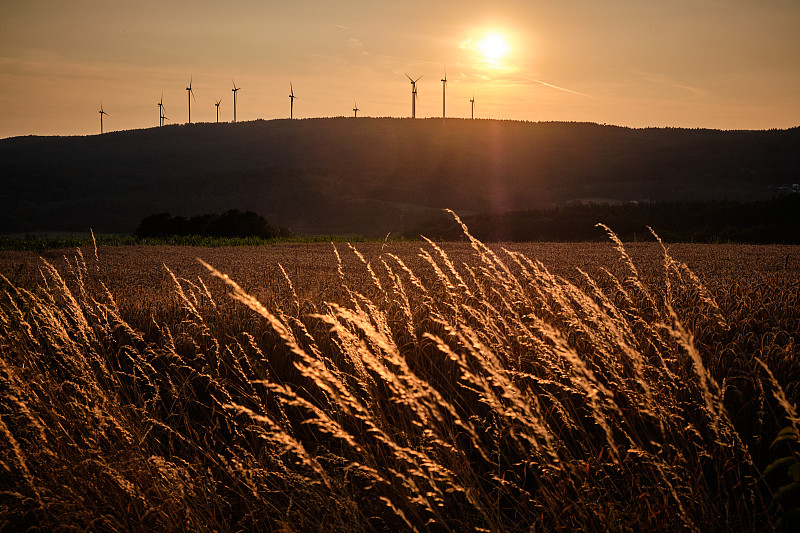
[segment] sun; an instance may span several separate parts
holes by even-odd
[[[500,59],[509,52],[510,48],[503,36],[496,33],[489,34],[480,41],[477,46],[480,51],[487,60],[492,61],[496,61]]]

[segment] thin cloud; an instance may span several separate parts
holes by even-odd
[[[728,78],[714,83],[709,84],[709,87],[713,87],[733,82],[742,78],[744,77],[740,74]]]
[[[628,109],[632,109],[630,107],[620,103],[596,96],[577,91],[563,87],[541,80],[527,76],[521,75],[519,77],[527,81],[533,82],[540,85],[560,91],[609,104]]]
[[[346,41],[346,46],[349,48],[359,49],[363,48],[363,44],[359,39],[353,38],[348,38]]]
[[[580,92],[576,91],[540,80],[526,76],[520,75],[519,77],[526,80],[551,88],[561,91],[580,96],[597,100],[603,101],[603,99],[590,95]]]
[[[709,91],[695,86],[691,86],[674,80],[667,75],[642,71],[636,71],[642,78],[651,83],[688,92],[692,96],[709,96]]]

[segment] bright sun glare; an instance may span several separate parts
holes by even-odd
[[[507,54],[509,50],[509,46],[505,40],[501,35],[494,33],[488,35],[478,43],[478,47],[481,52],[488,60],[493,61],[498,60]]]

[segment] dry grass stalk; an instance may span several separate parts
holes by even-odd
[[[246,529],[363,530],[527,531],[532,529],[689,530],[769,529],[771,521],[757,502],[757,463],[726,406],[744,384],[725,370],[720,346],[694,336],[687,324],[705,326],[698,334],[713,341],[735,333],[728,303],[720,304],[687,266],[671,258],[664,244],[661,284],[650,285],[616,236],[609,234],[625,271],[620,277],[607,268],[598,278],[581,269],[573,282],[552,273],[543,263],[507,248],[497,252],[472,237],[459,218],[473,255],[459,263],[440,245],[428,240],[414,260],[381,250],[377,258],[352,246],[346,258],[333,246],[342,299],[309,302],[281,264],[277,267],[289,287],[287,301],[265,304],[221,271],[201,261],[214,283],[178,277],[167,268],[174,292],[149,314],[113,296],[100,277],[103,269],[89,270],[81,253],[67,263],[71,273],[66,281],[51,262],[43,262],[39,289],[19,289],[4,276],[0,316],[0,464],[7,474],[0,490],[15,502],[2,508],[12,519],[46,528],[65,527],[146,530]],[[760,354],[794,354],[794,337],[788,333],[754,341],[752,335],[732,340],[756,346]],[[795,426],[800,421],[785,391],[762,359],[755,356],[779,405]],[[234,301],[214,298],[223,289]],[[747,376],[760,386],[759,372]]]

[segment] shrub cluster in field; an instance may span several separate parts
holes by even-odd
[[[401,257],[386,252],[373,264],[352,247],[364,274],[354,283],[340,263],[339,302],[320,303],[299,299],[288,274],[284,279],[288,298],[267,307],[210,264],[206,270],[227,285],[232,302],[207,281],[172,276],[178,308],[168,316],[156,313],[134,326],[97,276],[103,262],[77,254],[67,280],[47,262],[38,290],[17,289],[6,278],[0,320],[0,518],[17,527],[74,527],[107,530],[266,530],[329,531],[406,530],[479,531],[681,529],[708,531],[769,529],[786,508],[773,503],[761,477],[764,459],[742,427],[767,433],[767,445],[785,419],[797,427],[797,415],[768,368],[781,359],[769,349],[794,356],[794,332],[775,332],[774,344],[750,351],[726,302],[717,303],[693,273],[664,250],[660,285],[646,285],[620,242],[611,235],[626,270],[623,275],[583,276],[577,285],[552,274],[543,264],[511,250],[495,253],[465,232],[473,248],[472,260],[459,265],[430,240],[419,252],[432,276],[413,271]],[[731,389],[739,412],[761,411],[760,425],[737,424],[729,409]]]
[[[284,228],[271,225],[265,218],[251,211],[242,212],[233,209],[222,213],[201,214],[188,218],[181,216],[172,216],[168,213],[155,214],[144,218],[135,230],[134,236],[141,238],[150,238],[182,236],[202,236],[222,238],[242,238],[253,237],[268,239],[290,236],[290,232]]]

